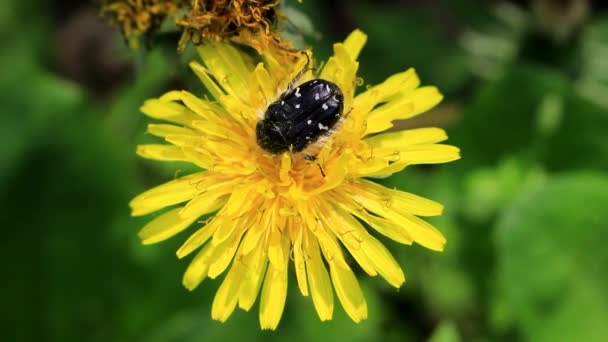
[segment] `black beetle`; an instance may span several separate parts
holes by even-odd
[[[343,109],[344,98],[342,92],[338,86],[332,82],[321,79],[313,79],[283,93],[277,101],[270,104],[265,113],[263,119],[259,121],[256,127],[257,142],[259,146],[270,153],[277,154],[289,151],[294,152],[300,152],[323,135],[329,133],[340,119]]]

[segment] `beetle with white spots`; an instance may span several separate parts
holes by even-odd
[[[344,104],[344,98],[342,92],[338,86],[332,82],[321,79],[315,79],[304,83],[292,90],[288,90],[280,96],[278,100],[270,104],[266,110],[262,119],[256,125],[257,144],[263,149],[273,154],[280,154],[286,152],[298,153],[324,136],[331,134],[332,130],[341,118]]]

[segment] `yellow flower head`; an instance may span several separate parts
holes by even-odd
[[[446,133],[437,127],[385,133],[394,120],[409,118],[426,111],[443,98],[435,87],[420,87],[416,72],[411,69],[397,74],[355,96],[357,57],[366,40],[363,32],[355,31],[342,43],[334,44],[334,54],[320,70],[307,70],[296,82],[301,83],[317,77],[339,85],[344,97],[343,120],[331,134],[303,151],[317,157],[313,162],[302,153],[270,154],[259,147],[256,141],[256,125],[269,105],[278,99],[292,81],[306,67],[309,56],[294,56],[291,64],[277,51],[264,53],[256,65],[252,57],[225,43],[208,43],[198,48],[205,65],[192,62],[191,67],[214,99],[202,99],[186,91],[171,91],[156,99],[147,100],[141,109],[145,114],[171,124],[149,124],[149,132],[166,140],[170,144],[138,146],[138,154],[146,158],[167,161],[188,161],[200,167],[200,172],[178,178],[140,194],[130,202],[133,215],[144,215],[171,206],[175,206],[151,221],[139,232],[144,244],[162,241],[186,229],[203,215],[216,212],[176,251],[179,259],[197,251],[183,277],[184,286],[191,290],[206,278],[215,278],[228,270],[212,304],[212,318],[225,322],[236,306],[249,311],[260,293],[259,316],[262,329],[276,329],[282,315],[287,293],[289,260],[293,260],[298,289],[305,296],[310,295],[320,319],[324,321],[332,318],[335,293],[348,315],[356,322],[367,318],[367,306],[356,278],[345,256],[347,251],[366,273],[372,276],[380,275],[396,288],[405,281],[404,272],[383,244],[363,226],[361,220],[378,233],[403,244],[418,243],[432,250],[442,250],[446,239],[433,226],[418,217],[440,215],[443,209],[440,204],[409,193],[383,187],[366,178],[388,176],[413,164],[442,163],[459,159],[459,149],[438,143],[447,139]]]

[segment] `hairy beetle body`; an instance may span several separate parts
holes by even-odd
[[[318,140],[323,134],[328,134],[340,119],[342,114],[344,98],[342,93],[338,86],[330,81],[319,79],[315,79],[304,83],[292,90],[281,95],[279,99],[268,107],[262,120],[257,123],[256,132],[258,145],[270,153],[277,154],[289,151],[294,152],[299,152]]]

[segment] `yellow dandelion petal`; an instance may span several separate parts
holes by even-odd
[[[254,73],[257,81],[259,85],[261,91],[264,98],[268,99],[272,99],[277,96],[277,85],[275,80],[271,76],[268,71],[264,66],[264,64],[260,63],[256,67]]]
[[[143,113],[153,118],[167,121],[188,126],[194,121],[198,119],[197,115],[184,106],[174,102],[166,101],[162,99],[151,99],[145,101],[143,105],[140,109]]]
[[[205,245],[193,259],[188,267],[185,272],[182,281],[183,285],[189,290],[195,289],[207,276],[208,269],[210,264],[210,259],[213,255],[215,247],[209,244]]]
[[[334,55],[330,58],[320,74],[320,78],[329,80],[335,83],[343,90],[345,97],[345,101],[344,105],[347,111],[351,109],[354,92],[354,87],[358,62],[356,62],[343,44],[339,43],[334,45]]]
[[[262,248],[258,248],[245,256],[236,258],[235,262],[242,263],[242,265],[244,270],[242,276],[242,283],[239,294],[238,300],[238,304],[240,308],[246,311],[249,311],[255,302],[265,274],[268,264],[267,257]]]
[[[151,221],[142,228],[139,233],[140,238],[144,244],[150,244],[160,242],[182,231],[192,224],[198,217],[198,216],[184,218],[179,215],[180,208],[176,208],[161,215]]]
[[[386,103],[372,110],[367,117],[367,127],[366,134],[376,133],[393,127],[392,123],[394,120],[411,118],[428,110],[438,104],[443,98],[436,87],[421,87],[411,91],[407,90],[398,94],[393,97]]]
[[[242,236],[243,230],[232,233],[230,238],[216,247],[213,257],[213,261],[210,266],[208,272],[208,276],[211,278],[215,278],[222,273],[228,266],[230,262],[233,258],[235,254]]]
[[[460,150],[454,146],[439,144],[424,144],[405,147],[396,151],[394,150],[389,152],[385,151],[382,155],[379,150],[376,159],[379,163],[372,164],[372,167],[362,170],[361,176],[378,177],[385,177],[401,170],[410,165],[425,164],[433,164],[444,163],[456,160],[460,158]]]
[[[354,274],[350,268],[344,268],[333,263],[330,263],[330,272],[333,285],[336,290],[337,295],[346,312],[353,321],[358,322],[367,318],[367,304],[364,297],[358,282]]]
[[[213,189],[209,189],[191,200],[180,210],[180,216],[185,217],[199,217],[200,215],[212,212],[222,207],[226,201],[222,197],[230,192],[230,184],[226,184],[222,187],[217,187]]]
[[[267,210],[262,214],[261,212],[256,218],[253,224],[248,230],[246,235],[243,240],[242,245],[243,254],[247,254],[256,249],[260,243],[263,234],[267,233],[267,229],[270,225],[270,221],[271,221],[274,214],[274,210]]]
[[[442,250],[446,241],[442,234],[433,227],[432,225],[408,212],[404,206],[392,205],[391,201],[394,201],[395,197],[386,189],[386,195],[382,195],[374,192],[374,188],[371,188],[365,183],[355,185],[345,190],[354,200],[371,212],[379,216],[388,219],[389,224],[400,224],[405,228],[413,240],[426,247],[435,250]],[[437,210],[441,210],[438,206]]]
[[[361,245],[362,252],[366,254],[376,270],[388,283],[397,288],[401,286],[405,281],[405,276],[400,266],[388,250],[376,239],[368,235],[365,240]]]
[[[139,233],[145,244],[161,241],[179,233],[198,221],[201,225],[189,236],[176,253],[180,259],[195,253],[181,281],[191,291],[206,279],[225,275],[212,304],[211,317],[220,321],[226,321],[237,306],[247,312],[259,298],[259,320],[262,329],[276,329],[282,317],[288,290],[289,262],[293,261],[297,286],[304,297],[308,295],[321,321],[333,319],[334,292],[345,311],[354,322],[368,318],[367,305],[347,254],[370,276],[379,275],[396,288],[405,282],[404,272],[391,253],[377,237],[388,238],[406,245],[416,243],[433,250],[443,250],[446,240],[440,232],[420,217],[440,215],[443,209],[441,204],[401,190],[386,188],[363,177],[384,177],[412,165],[449,162],[460,157],[458,148],[444,144],[448,134],[440,128],[425,128],[385,133],[394,120],[406,119],[430,109],[443,98],[435,87],[420,87],[420,81],[413,68],[398,73],[356,95],[358,56],[368,37],[357,29],[342,43],[334,44],[334,53],[321,70],[311,68],[312,52],[290,54],[273,47],[257,58],[227,43],[207,42],[198,48],[204,63],[191,62],[190,66],[212,98],[202,98],[185,91],[171,91],[156,99],[147,100],[141,108],[149,117],[168,122],[148,125],[148,131],[168,143],[140,145],[137,152],[142,157],[164,161],[187,161],[202,168],[201,172],[178,178],[144,192],[130,202],[133,215],[143,215],[167,208],[166,212],[152,220]],[[257,138],[270,139],[271,134],[277,135],[269,142],[278,146],[285,152],[275,153]],[[319,114],[328,111],[340,122],[326,126]],[[283,116],[282,121],[267,118],[272,110]],[[325,93],[335,96],[329,100],[317,103]],[[300,109],[301,105],[316,106],[314,110]],[[203,223],[202,215],[210,215]]]
[[[198,63],[196,62],[191,62],[189,65],[195,74],[203,84],[209,93],[217,100],[218,100],[225,94],[215,81],[211,77],[208,70]]]
[[[193,198],[205,190],[199,186],[208,178],[206,172],[202,172],[183,177],[177,179],[151,189],[135,197],[129,204],[132,209],[132,215],[137,216],[144,215],[156,211],[165,207],[184,202]]]
[[[367,35],[358,29],[354,31],[345,39],[344,44],[345,49],[349,54],[353,60],[357,59],[361,50],[365,44],[367,40]]]
[[[443,206],[437,202],[409,193],[392,189],[388,189],[376,183],[366,180],[361,180],[359,183],[364,190],[369,194],[375,196],[376,201],[381,202],[388,208],[392,207],[419,216],[436,216],[441,214],[443,210]]]
[[[148,144],[144,145],[138,145],[136,153],[140,156],[147,159],[151,159],[163,161],[189,161],[189,158],[185,155],[183,151],[180,147],[172,145],[152,144]]]
[[[213,300],[211,315],[213,319],[223,322],[227,320],[234,310],[238,302],[238,292],[241,279],[239,269],[233,267],[229,272],[220,286]]]
[[[252,92],[248,91],[253,74],[254,67],[248,57],[229,44],[217,43],[199,45],[198,51],[207,68],[215,81],[230,97],[226,98],[219,97],[218,99],[227,107],[227,101],[237,100],[239,105],[250,105],[248,95]]]
[[[410,245],[415,241],[405,227],[399,224],[394,224],[391,220],[371,214],[361,205],[356,202],[349,196],[341,192],[334,192],[331,195],[335,202],[340,208],[344,209],[347,213],[340,211],[336,213],[344,217],[349,218],[349,214],[352,214],[362,220],[384,236],[388,237],[397,242]],[[376,271],[372,271],[369,275],[376,275]]]
[[[220,115],[225,113],[221,109],[214,105],[206,101],[200,99],[194,95],[185,91],[181,91],[179,99],[192,111],[201,117],[201,119],[210,120],[222,120]],[[216,113],[217,110],[221,113]],[[196,121],[192,123],[199,122]]]
[[[333,316],[333,294],[332,287],[329,276],[321,258],[319,247],[315,239],[307,239],[305,245],[305,252],[309,258],[306,261],[306,268],[311,295],[314,306],[321,321],[331,320]]]
[[[326,259],[333,262],[346,266],[347,264],[344,258],[341,247],[336,236],[332,231],[333,227],[329,224],[325,224],[325,217],[318,213],[308,206],[301,206],[300,211],[305,223],[308,227],[310,233],[306,236],[310,238],[304,241],[311,244],[308,248],[316,249],[317,243]],[[311,252],[307,248],[305,252]]]
[[[387,78],[386,80],[379,84],[371,87],[362,93],[355,97],[352,111],[350,115],[357,117],[361,116],[366,118],[374,107],[380,103],[384,102],[389,98],[399,92],[406,93],[417,88],[420,83],[420,81],[414,69],[408,69],[407,71],[395,74]]]
[[[178,250],[176,254],[178,258],[182,258],[188,255],[197,249],[201,246],[211,238],[218,228],[223,222],[221,218],[215,217],[207,224],[198,230],[189,237],[182,245]]]
[[[306,265],[304,255],[302,248],[302,229],[300,229],[297,237],[294,242],[293,249],[294,261],[294,265],[298,286],[303,296],[309,296],[308,283],[306,273]]]
[[[447,139],[447,135],[443,129],[437,128],[419,128],[410,130],[379,134],[363,140],[372,148],[377,149],[398,149],[404,146],[422,144],[429,144],[441,142]]]
[[[190,135],[195,134],[192,129],[187,128],[173,125],[169,124],[149,124],[147,128],[148,133],[158,137],[164,138],[171,135]]]
[[[281,318],[284,309],[287,292],[287,265],[289,250],[289,241],[283,237],[278,243],[278,253],[282,255],[274,258],[278,259],[273,263],[272,260],[269,264],[262,291],[260,303],[260,324],[262,329],[276,329]]]
[[[363,269],[374,269],[373,273],[379,274],[389,282],[393,286],[398,287],[404,282],[405,278],[399,266],[390,253],[379,241],[372,237],[360,223],[352,215],[338,215],[337,208],[323,207],[324,212],[322,217],[328,226],[333,227],[335,234],[357,261],[362,260],[363,264],[361,264]]]

